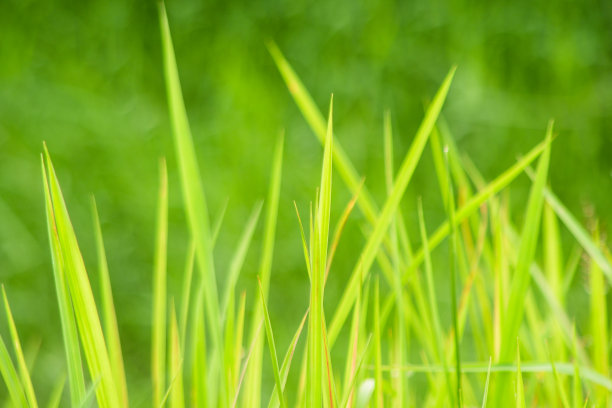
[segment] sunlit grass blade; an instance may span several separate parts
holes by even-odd
[[[573,370],[572,393],[573,408],[581,408],[584,400],[583,395],[582,383],[581,379],[580,366],[578,363],[577,350],[577,342],[575,330],[574,326],[572,338]]]
[[[605,376],[610,376],[610,354],[608,346],[608,328],[607,303],[605,289],[605,280],[601,269],[597,263],[591,260],[588,273],[589,278],[590,298],[590,328],[593,345],[592,350],[592,360],[594,363],[594,368],[601,374]],[[592,400],[598,405],[607,406],[609,397],[608,392],[600,387],[596,389]],[[595,224],[593,235],[593,242],[598,244],[600,239],[598,225]]]
[[[489,366],[487,371],[487,375],[484,389],[484,393],[482,405],[482,408],[486,408],[487,403],[489,386],[490,381],[491,367],[492,363],[492,359],[490,356],[489,362]]]
[[[39,407],[37,401],[29,371],[26,362],[17,330],[10,307],[4,285],[2,285],[2,293],[7,320],[15,354],[17,359],[17,365],[19,372],[21,383],[30,408],[35,408]]]
[[[283,391],[281,376],[277,358],[276,347],[269,315],[260,281],[258,281],[259,284],[260,296],[262,304],[267,341],[269,347],[270,357],[272,364],[275,383],[275,388],[282,408],[287,408],[287,403]]]
[[[94,401],[94,396],[96,395],[96,391],[100,384],[101,380],[102,379],[98,378],[90,384],[86,391],[82,400],[77,406],[79,408],[91,408]]]
[[[207,368],[207,353],[206,328],[204,319],[203,302],[204,290],[201,286],[205,283],[202,281],[199,285],[194,300],[193,311],[191,321],[191,351],[190,355],[192,356],[191,379],[190,406],[205,407],[209,406],[209,393],[211,392],[208,388],[206,366]]]
[[[255,336],[251,342],[246,356],[243,365],[241,372],[232,401],[231,408],[236,408],[240,394],[241,387],[249,365],[250,359],[252,355],[256,343],[258,339],[263,325],[263,321],[260,321],[258,325],[257,330]]]
[[[152,317],[152,332],[151,367],[153,395],[153,407],[160,406],[166,387],[166,365],[167,289],[167,234],[168,192],[167,169],[163,159],[160,163],[159,184],[156,225],[155,248],[153,266],[153,294]]]
[[[58,232],[44,158],[41,154],[41,165],[43,180],[48,235],[50,244],[56,295],[59,308],[63,339],[64,349],[67,361],[68,378],[71,406],[75,407],[82,400],[85,393],[85,386],[77,326],[66,280],[66,269],[64,258],[62,254]]]
[[[515,390],[516,406],[518,408],[525,408],[525,397],[523,380],[522,375],[520,353],[518,340],[517,338],[516,348],[517,346],[516,356],[517,360],[516,381],[516,392]]]
[[[122,406],[127,408],[128,404],[128,393],[119,332],[113,297],[102,232],[97,208],[95,200],[92,195],[92,209],[94,222],[100,284],[102,303],[102,310],[104,325],[104,333],[106,338],[111,365],[116,384],[119,390]]]
[[[345,388],[343,401],[341,405],[342,408],[345,408],[352,405],[354,390],[358,378],[359,378],[363,364],[369,352],[369,348],[371,343],[371,334],[367,339],[361,354],[361,355],[356,363],[354,368],[350,380],[346,383],[348,384]]]
[[[403,161],[398,172],[392,189],[378,218],[356,265],[336,310],[329,329],[329,335],[330,347],[332,347],[343,325],[355,299],[357,290],[360,280],[359,275],[360,271],[368,274],[384,237],[387,232],[391,222],[418,163],[430,133],[441,110],[449,90],[455,71],[454,66],[446,77],[428,108],[424,118],[416,134],[412,144]]]
[[[548,354],[550,355],[550,361],[552,369],[555,382],[555,388],[558,395],[564,408],[570,408],[569,402],[563,381],[560,376],[556,368],[556,365],[553,358],[552,359],[552,354]]]
[[[284,391],[286,384],[287,380],[293,357],[294,353],[300,337],[308,316],[308,310],[307,310],[296,332],[293,337],[282,363],[280,369],[280,376],[283,389]],[[278,394],[275,386],[273,390],[268,404],[268,408],[275,408],[279,406]]]
[[[281,132],[277,140],[274,152],[271,171],[271,177],[266,204],[266,213],[259,269],[259,273],[265,302],[267,302],[271,276],[278,212],[279,199],[281,186],[284,143],[284,133]],[[263,359],[263,338],[259,338],[255,345],[247,373],[244,396],[245,403],[261,405],[261,388],[262,384],[261,375]],[[249,339],[254,338],[257,327],[256,322],[263,320],[263,310],[261,302],[255,302],[254,309],[251,319],[251,329]]]
[[[177,158],[186,214],[190,233],[196,247],[196,257],[199,270],[204,283],[204,289],[205,313],[210,330],[214,353],[220,369],[224,354],[223,347],[220,309],[216,278],[214,267],[208,209],[196,157],[195,150],[184,104],[167,15],[164,4],[161,0],[158,4],[159,12],[164,72],[175,149]],[[228,405],[228,397],[223,373],[217,376],[209,376],[219,380],[218,384],[209,384],[211,390],[219,390],[220,401],[222,405]]]
[[[355,408],[365,408],[369,406],[371,398],[374,393],[375,387],[375,380],[371,378],[366,378],[360,385],[357,391],[356,401]]]
[[[377,277],[374,292],[374,307],[373,322],[375,365],[375,388],[374,392],[375,404],[376,408],[381,408],[384,406],[383,387],[382,364],[382,357],[381,352],[382,346],[381,342],[380,311],[379,279]]]
[[[531,281],[530,266],[534,257],[538,238],[543,202],[543,190],[546,184],[550,157],[550,145],[552,138],[552,121],[548,126],[546,138],[546,147],[539,160],[536,178],[531,189],[526,211],[526,215],[522,232],[520,245],[517,257],[517,262],[508,297],[505,320],[502,331],[501,360],[509,360],[512,347],[512,339],[516,339],[523,315],[524,299]]]
[[[0,337],[0,370],[12,402],[17,407],[28,407],[28,401],[26,398],[26,394],[20,380],[7,348],[1,336]]]
[[[185,344],[187,336],[187,327],[190,311],[193,313],[190,306],[191,306],[192,298],[191,298],[193,282],[193,273],[195,261],[195,245],[191,240],[188,248],[184,271],[183,282],[181,294],[181,309],[179,317],[179,332],[181,340],[181,350],[185,350]]]
[[[60,248],[66,269],[66,279],[70,293],[85,357],[88,365],[91,378],[100,378],[100,384],[96,389],[96,395],[98,403],[101,408],[119,406],[119,392],[115,384],[101,324],[84,263],[60,188],[48,151],[45,148],[46,165],[48,169],[48,180],[53,212],[59,237]]]
[[[181,342],[179,336],[179,330],[176,316],[176,312],[173,300],[170,305],[170,330],[168,342],[168,363],[169,375],[172,380],[172,389],[170,395],[170,408],[183,408],[185,405],[184,400],[183,377],[182,363],[183,359],[183,355],[180,346]]]

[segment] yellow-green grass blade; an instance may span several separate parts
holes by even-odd
[[[93,403],[94,397],[96,395],[96,391],[100,384],[101,380],[102,379],[98,378],[90,384],[86,391],[82,400],[77,406],[79,408],[91,408],[91,407]]]
[[[2,292],[5,310],[10,333],[17,362],[21,383],[27,399],[29,407],[34,408],[38,407],[37,401],[30,375],[19,338],[17,330],[10,307],[4,285],[2,285]]]
[[[552,354],[549,354],[550,358],[550,361],[552,369],[555,382],[555,386],[556,392],[559,397],[564,408],[570,408],[569,401],[565,389],[565,385],[558,372]]]
[[[92,195],[92,209],[95,232],[101,295],[102,301],[102,309],[104,325],[104,331],[108,346],[108,350],[115,382],[119,390],[122,406],[127,408],[128,404],[128,393],[120,339],[109,273],[102,232],[97,207],[94,197]]]
[[[222,310],[224,314],[227,309],[230,298],[234,296],[235,287],[252,239],[261,211],[263,203],[261,201],[256,204],[247,221],[237,247],[230,262],[224,294],[222,298]]]
[[[522,375],[520,355],[519,343],[517,338],[516,348],[517,346],[516,356],[517,360],[516,381],[516,390],[515,394],[516,402],[516,408],[525,408],[525,397],[523,380]]]
[[[166,387],[166,366],[167,288],[167,256],[168,190],[167,171],[165,161],[161,160],[160,167],[157,212],[154,259],[153,264],[153,280],[152,331],[151,370],[153,394],[153,407],[160,406]]]
[[[68,376],[71,406],[75,407],[82,400],[85,393],[85,386],[77,325],[70,297],[65,275],[65,264],[61,249],[55,218],[45,163],[43,155],[41,155],[41,165],[43,180],[47,225],[52,260],[54,280],[60,315],[60,319],[62,330],[64,349],[67,361]]]
[[[311,279],[311,270],[312,266],[309,253],[309,245],[307,243],[302,222],[296,202],[294,200],[294,205],[300,230],[303,249],[309,280]]]
[[[383,389],[382,358],[381,351],[382,347],[380,329],[381,331],[380,312],[380,297],[379,280],[377,277],[374,292],[374,312],[373,321],[375,364],[375,388],[374,392],[375,404],[376,408],[382,408],[384,405]]]
[[[255,336],[251,342],[241,372],[238,383],[232,401],[231,408],[236,408],[240,394],[241,387],[249,365],[250,359],[251,357],[263,325],[263,321],[260,321],[257,327],[257,330]]]
[[[190,306],[192,301],[191,297],[193,282],[193,274],[195,259],[195,246],[192,239],[189,245],[185,265],[182,290],[181,293],[181,308],[179,320],[179,333],[181,340],[181,350],[185,350],[185,344],[187,336],[187,327],[190,311]]]
[[[539,161],[535,180],[532,186],[527,206],[526,215],[522,232],[520,245],[517,256],[517,262],[508,297],[505,320],[502,328],[501,361],[508,360],[512,349],[512,339],[516,339],[523,316],[524,304],[524,298],[529,288],[531,279],[530,266],[533,260],[537,244],[543,203],[543,190],[546,184],[550,157],[550,145],[552,138],[552,121],[548,126],[546,138],[546,147]]]
[[[280,369],[278,363],[276,348],[272,327],[266,303],[265,304],[263,289],[261,285],[261,281],[258,280],[264,318],[267,341],[269,347],[270,357],[272,364],[275,383],[275,387],[281,408],[287,408],[287,403],[283,391]]]
[[[361,318],[360,315],[361,311],[360,309],[362,301],[361,300],[361,286],[353,309],[352,323],[351,324],[345,369],[344,380],[342,390],[342,396],[343,406],[352,403],[354,391],[353,392],[354,385],[351,387],[351,380],[356,378],[356,368],[359,351],[360,323]]]
[[[91,378],[100,378],[100,383],[96,390],[98,405],[102,408],[119,406],[119,391],[116,386],[98,312],[83,260],[58,181],[48,152],[45,148],[45,155],[53,214],[55,218],[61,251],[66,269],[66,278],[84,353],[88,366]]]
[[[590,330],[592,341],[592,360],[594,363],[594,368],[601,374],[605,376],[610,376],[610,358],[608,346],[608,327],[607,304],[605,289],[606,286],[604,276],[599,265],[591,260],[588,273],[589,278],[590,298]],[[609,397],[608,392],[599,386],[595,391],[592,400],[598,405],[607,406]],[[593,243],[599,243],[600,238],[597,224],[596,223],[593,234]]]
[[[307,310],[296,332],[293,337],[288,349],[286,353],[280,368],[280,375],[282,386],[284,391],[292,361],[295,350],[304,326],[308,316],[308,310]],[[269,399],[268,408],[275,408],[279,406],[278,393],[275,386]]]
[[[574,326],[572,336],[572,356],[574,364],[573,365],[573,371],[572,392],[573,404],[572,404],[574,408],[581,408],[583,401],[583,393],[581,377],[580,367],[578,363],[577,350],[577,344],[578,340],[576,338],[575,328]]]
[[[172,379],[172,383],[170,395],[170,408],[184,408],[185,404],[184,399],[183,376],[182,363],[183,358],[180,344],[179,331],[174,302],[172,301],[170,305],[170,329],[168,345],[168,366],[170,378]]]
[[[49,400],[46,406],[48,408],[58,408],[61,402],[64,389],[66,382],[66,377],[64,374],[57,382],[53,388],[50,395]]]
[[[8,350],[1,336],[0,337],[0,373],[1,373],[8,391],[11,400],[16,407],[28,407],[28,402],[25,391],[12,361]]]
[[[360,280],[359,275],[362,271],[367,275],[379,249],[380,245],[390,225],[392,219],[397,210],[404,193],[417,165],[430,133],[441,110],[449,90],[455,70],[454,66],[444,80],[428,109],[422,122],[418,129],[413,142],[402,163],[398,172],[392,189],[378,218],[355,267],[333,317],[329,330],[330,347],[332,347],[343,325],[355,299]]]
[[[548,142],[544,141],[536,146],[520,160],[480,190],[477,194],[473,196],[462,206],[456,212],[455,222],[460,223],[476,212],[480,207],[484,203],[497,193],[507,186],[519,175],[546,149]],[[428,244],[431,252],[449,235],[451,229],[448,220],[441,224],[436,230],[428,239]],[[404,284],[411,275],[422,262],[424,257],[423,248],[420,248],[415,254],[412,262],[410,266],[406,271],[403,278]]]
[[[184,104],[167,15],[163,2],[159,2],[159,12],[164,72],[175,147],[185,207],[190,233],[196,247],[196,257],[199,270],[204,283],[204,291],[205,313],[209,327],[214,352],[219,363],[223,361],[223,348],[221,320],[217,286],[213,260],[209,216],[204,191],[196,158],[196,154]],[[210,376],[211,379],[219,380],[217,385],[210,384],[211,389],[218,389],[222,405],[228,405],[224,376],[221,372],[219,376]]]
[[[232,372],[231,385],[232,394],[236,388],[239,376],[242,350],[243,346],[244,328],[246,305],[246,291],[243,291],[240,297],[240,301],[238,309],[238,313],[236,323],[236,332],[234,344],[234,365],[232,368]]]
[[[272,268],[280,191],[281,187],[284,141],[284,133],[282,131],[277,140],[274,152],[271,171],[271,179],[266,202],[266,213],[259,269],[259,276],[261,280],[264,299],[267,303]],[[261,404],[261,398],[263,351],[263,337],[256,341],[247,373],[244,396],[246,405]],[[261,302],[255,302],[254,309],[251,319],[251,329],[249,338],[254,339],[257,323],[263,319],[263,311]]]
[[[492,359],[490,356],[489,362],[489,366],[487,371],[487,375],[484,390],[484,395],[482,404],[482,408],[486,408],[487,403],[489,386],[490,381],[491,367],[492,363]]]
[[[191,406],[204,407],[209,406],[208,398],[209,394],[206,373],[207,362],[206,329],[204,319],[203,303],[204,289],[202,288],[203,280],[198,287],[194,301],[193,311],[190,325],[191,333],[191,354],[192,358],[191,377],[191,387],[190,398]]]

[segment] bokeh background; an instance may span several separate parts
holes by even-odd
[[[335,132],[380,204],[384,198],[382,120],[385,109],[392,111],[397,162],[403,156],[423,115],[423,107],[454,63],[459,67],[443,113],[460,149],[469,155],[489,180],[542,139],[548,119],[554,118],[557,137],[554,143],[550,178],[553,189],[579,219],[584,219],[585,207],[593,208],[605,230],[612,218],[612,2],[603,0],[567,1],[407,1],[219,1],[169,0],[167,6],[186,103],[213,219],[227,202],[227,212],[216,251],[217,270],[221,276],[252,205],[266,196],[273,145],[282,128],[286,132],[283,177],[270,300],[273,321],[282,350],[307,302],[307,279],[292,200],[306,212],[318,181],[322,150],[292,100],[264,45],[266,40],[274,39],[325,113],[333,91]],[[90,272],[96,273],[90,195],[95,195],[100,213],[130,382],[134,388],[145,389],[148,376],[153,238],[159,157],[167,157],[171,185],[169,264],[171,294],[179,293],[187,240],[163,83],[156,2],[140,0],[42,1],[6,0],[0,4],[0,280],[6,287],[22,338],[28,345],[42,341],[34,378],[43,391],[64,367],[45,223],[39,156],[44,140],[49,146]],[[429,227],[433,229],[444,217],[428,149],[402,204],[413,232],[416,196],[424,196]],[[363,244],[357,211],[349,223],[335,262],[338,279],[330,279],[328,294],[332,301]],[[240,282],[252,298],[259,258],[261,222]],[[524,175],[514,185],[510,196],[519,219],[529,181]],[[333,215],[337,216],[351,196],[336,177]],[[7,333],[5,320],[1,318],[0,333]]]

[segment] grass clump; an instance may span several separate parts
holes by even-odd
[[[277,217],[282,183],[284,136],[279,136],[274,155],[267,201],[254,205],[219,291],[214,260],[214,248],[220,220],[212,224],[181,91],[167,16],[162,2],[159,7],[167,95],[190,243],[180,299],[168,298],[166,255],[168,240],[168,181],[166,163],[161,161],[153,273],[151,373],[149,394],[151,406],[251,407],[322,406],[326,407],[407,406],[503,406],[514,400],[517,405],[583,406],[587,398],[599,406],[607,406],[611,389],[606,288],[612,280],[610,256],[597,227],[585,229],[555,196],[547,180],[554,130],[550,122],[543,141],[495,179],[487,182],[467,157],[459,153],[440,114],[456,71],[452,67],[432,100],[404,158],[395,170],[391,116],[386,114],[383,127],[386,196],[380,208],[333,133],[333,96],[326,121],[275,43],[267,46],[292,96],[323,147],[321,178],[307,218],[296,211],[311,294],[303,316],[296,316],[294,336],[285,348],[274,339],[275,320],[268,309]],[[67,381],[60,378],[50,398],[48,406],[87,406],[94,400],[99,407],[129,407],[130,400],[104,244],[95,201],[93,207],[101,301],[97,304],[51,158],[45,145],[42,166],[48,231],[65,352]],[[429,236],[422,201],[418,198],[418,236],[414,237],[400,203],[428,145],[447,219]],[[11,338],[0,338],[0,370],[8,391],[7,400],[16,406],[35,407],[39,404],[4,287],[3,302]],[[332,264],[334,252],[355,207],[364,215],[364,242],[347,277]],[[577,330],[569,310],[569,290],[580,256],[588,260],[589,326]],[[257,287],[237,295],[237,281],[263,208],[265,220]],[[524,172],[533,178],[521,228],[514,226],[504,191]],[[331,217],[333,188],[340,179],[354,195],[337,223]],[[328,279],[346,281],[335,308],[326,307],[325,290]],[[560,224],[575,238],[577,255],[565,259],[561,251]],[[264,341],[267,345],[273,384],[264,383]],[[448,269],[436,266],[444,253],[435,249],[447,240]],[[448,287],[448,295],[441,296],[440,285]],[[296,354],[302,358],[295,369],[293,362]]]

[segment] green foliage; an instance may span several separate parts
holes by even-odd
[[[172,295],[168,262],[170,182],[165,160],[161,160],[153,259],[151,321],[151,384],[146,402],[154,406],[243,407],[287,407],[446,406],[507,405],[512,392],[518,408],[544,401],[554,406],[582,406],[585,396],[605,407],[612,389],[610,371],[608,294],[606,289],[611,277],[609,252],[596,222],[589,233],[554,194],[548,180],[554,131],[550,123],[543,141],[497,177],[487,182],[466,155],[460,154],[441,116],[457,68],[452,67],[433,97],[397,171],[394,167],[394,142],[390,113],[385,114],[383,127],[385,200],[381,208],[334,135],[334,98],[330,100],[327,123],[309,93],[276,44],[269,43],[270,53],[298,106],[323,147],[321,174],[305,228],[295,203],[302,243],[294,242],[293,250],[305,254],[304,277],[310,286],[306,311],[289,324],[280,324],[274,308],[277,265],[273,261],[280,210],[290,206],[282,194],[284,135],[279,136],[272,159],[267,200],[255,204],[223,272],[213,258],[223,215],[211,223],[205,192],[210,175],[204,179],[187,117],[165,6],[159,6],[164,75],[183,207],[189,240],[180,297]],[[54,279],[66,362],[47,406],[88,406],[95,400],[99,407],[122,407],[139,403],[122,354],[119,321],[123,308],[116,306],[97,207],[93,205],[100,296],[96,299],[53,163],[45,145],[42,160],[43,186]],[[35,371],[22,346],[4,285],[2,298],[11,339],[0,335],[0,370],[8,393],[7,400],[17,406],[38,407]],[[417,216],[407,213],[401,204],[413,198],[407,193],[429,142],[446,218],[430,237],[425,223],[430,213],[419,196]],[[564,259],[559,219],[588,259],[589,324],[573,327],[564,274],[577,268],[575,257]],[[533,177],[520,231],[515,226],[507,198],[510,184],[526,171]],[[353,252],[352,271],[334,263],[334,255],[349,225],[363,221],[364,246]],[[252,241],[261,238],[258,288],[248,287],[239,297],[236,293]],[[353,196],[330,234],[335,217],[336,171]],[[295,329],[287,345],[276,336],[276,327]],[[340,282],[337,299],[326,297],[327,283]],[[264,231],[257,231],[258,218],[265,205]],[[295,352],[302,355],[301,368],[292,370]],[[270,365],[264,358],[263,341],[267,341]],[[362,219],[352,214],[353,206],[360,208]],[[412,252],[412,239],[421,247]],[[410,223],[417,219],[418,235]],[[448,251],[435,250],[445,242]],[[277,352],[287,349],[281,362]],[[528,168],[537,159],[536,172]]]

